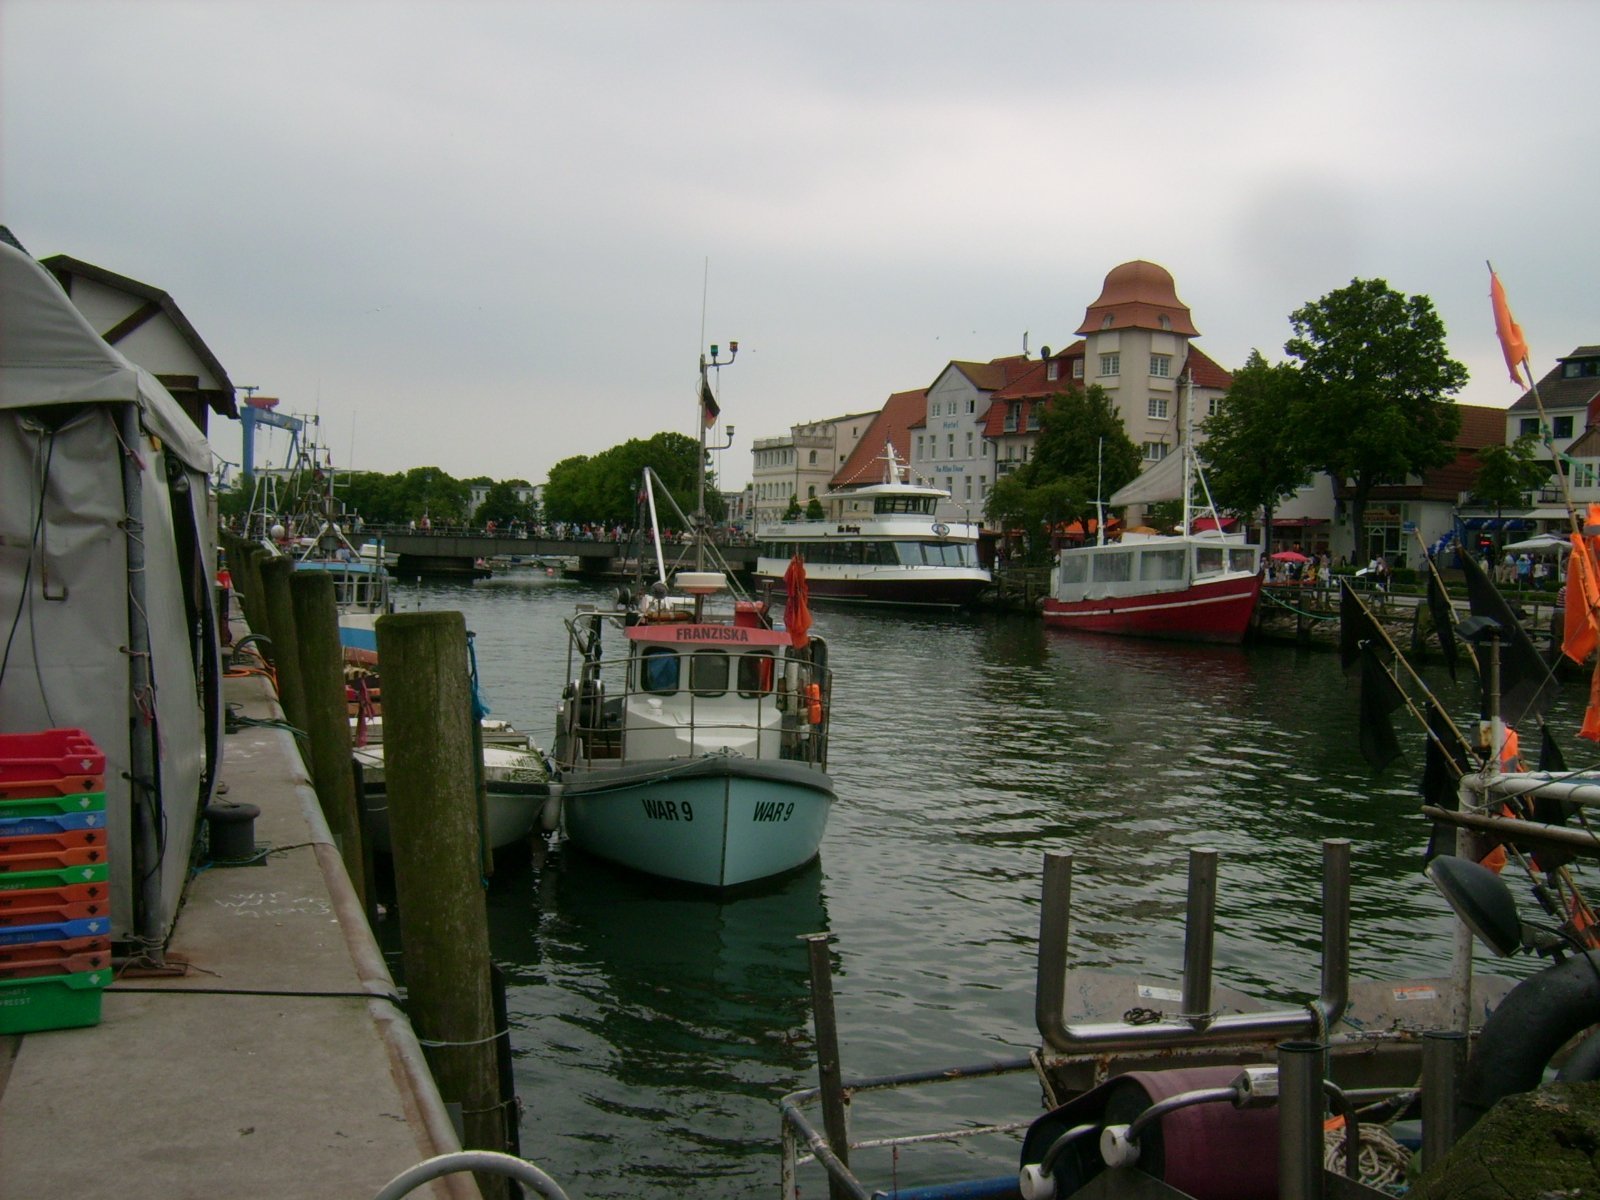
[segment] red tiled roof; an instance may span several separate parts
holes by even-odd
[[[892,445],[902,464],[910,461],[911,439],[909,430],[922,424],[926,417],[927,389],[893,393],[871,423],[844,464],[830,481],[831,488],[866,485],[881,482],[884,477],[884,466],[881,460],[886,444]]]
[[[1019,402],[1017,430],[1027,430],[1030,410],[1037,404],[1041,404],[1075,386],[1082,386],[1082,381],[1073,379],[1071,363],[1074,359],[1082,360],[1086,343],[1080,339],[1049,358],[1033,361],[1009,383],[992,394],[991,403],[984,416],[983,435],[989,438],[1001,437],[1005,432],[1004,422],[1013,402]],[[1048,380],[1047,363],[1052,361],[1059,363],[1058,379]]]
[[[1486,406],[1457,405],[1462,421],[1456,440],[1457,455],[1451,463],[1424,472],[1420,482],[1379,486],[1373,489],[1372,500],[1414,499],[1454,501],[1461,492],[1472,490],[1483,464],[1476,453],[1487,445],[1504,444],[1506,427],[1505,410]]]
[[[1585,407],[1600,397],[1600,380],[1593,375],[1579,376],[1569,379],[1564,377],[1565,364],[1570,361],[1600,358],[1600,346],[1578,346],[1572,352],[1557,359],[1557,363],[1538,383],[1538,400],[1531,388],[1509,407],[1513,410],[1536,410],[1541,400],[1545,409]]]
[[[1187,366],[1193,376],[1193,382],[1196,387],[1211,388],[1226,391],[1231,388],[1232,374],[1213,361],[1202,351],[1190,344],[1188,348],[1188,357]]]

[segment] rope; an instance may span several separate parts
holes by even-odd
[[[1315,620],[1324,621],[1334,621],[1339,620],[1339,614],[1321,614],[1301,608],[1279,598],[1270,591],[1263,589],[1260,598],[1289,612]]]
[[[1387,1190],[1403,1183],[1412,1153],[1399,1143],[1381,1126],[1363,1124],[1360,1129],[1360,1149],[1358,1155],[1358,1166],[1360,1182],[1370,1187]],[[1340,1176],[1345,1175],[1345,1131],[1341,1122],[1338,1128],[1324,1130],[1324,1165],[1326,1170]]]

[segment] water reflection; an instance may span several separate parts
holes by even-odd
[[[821,865],[730,900],[661,884],[565,849],[537,871],[491,889],[489,910],[495,955],[508,968],[518,1090],[527,1106],[521,1129],[526,1152],[544,1162],[568,1163],[563,1180],[576,1195],[627,1196],[679,1190],[703,1179],[708,1162],[717,1162],[717,1195],[768,1194],[777,1185],[771,1141],[750,1137],[752,1114],[769,1112],[777,1097],[807,1083],[814,1072],[806,949],[799,936],[828,929]]]

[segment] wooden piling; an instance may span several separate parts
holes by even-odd
[[[294,571],[294,564],[288,558],[274,557],[260,563],[258,573],[274,651],[273,658],[279,700],[289,724],[298,730],[307,731],[306,694],[299,654],[299,643],[290,594],[290,578]],[[311,756],[308,746],[301,743],[301,753],[309,768]]]
[[[346,699],[333,579],[321,571],[295,571],[288,580],[304,693],[311,773],[324,816],[335,838],[348,874],[364,908],[367,902],[367,870],[351,767],[352,746]]]
[[[482,887],[465,621],[458,612],[418,612],[384,616],[377,621],[378,648],[383,674],[386,788],[410,1017],[425,1047],[443,1099],[461,1104],[466,1148],[504,1150],[506,1114],[498,1091],[486,912]],[[479,1186],[490,1192],[496,1181],[479,1176]]]
[[[241,594],[241,603],[251,632],[264,634],[270,642],[262,651],[268,660],[272,660],[270,640],[271,636],[270,625],[263,601],[260,567],[272,555],[263,547],[251,545],[247,547],[242,558],[243,581],[236,576],[236,583],[242,583],[244,590]]]

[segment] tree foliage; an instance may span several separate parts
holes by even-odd
[[[1049,560],[1052,531],[1061,525],[1096,517],[1095,498],[1109,495],[1139,475],[1141,450],[1131,441],[1106,392],[1097,384],[1085,389],[1074,389],[1050,398],[1042,412],[1040,434],[1030,461],[997,480],[986,501],[985,514],[991,522],[1006,531],[1023,533],[1025,560],[1039,564]]]
[[[1352,515],[1358,556],[1365,553],[1364,513],[1373,489],[1452,461],[1461,417],[1451,399],[1467,380],[1467,369],[1446,354],[1444,326],[1426,295],[1403,296],[1380,279],[1356,280],[1298,309],[1289,316],[1293,333],[1284,350],[1298,362],[1299,395],[1292,412],[1302,456],[1309,465],[1352,487]]]
[[[1244,367],[1235,373],[1226,399],[1221,408],[1204,422],[1205,441],[1195,446],[1213,499],[1221,508],[1248,520],[1259,509],[1264,512],[1267,542],[1270,546],[1272,514],[1279,502],[1310,481],[1312,474],[1296,435],[1295,411],[1298,403],[1300,376],[1290,364],[1269,365],[1258,350],[1252,350]]]
[[[634,525],[644,468],[652,467],[682,511],[691,516],[696,504],[696,471],[706,471],[698,441],[678,432],[660,432],[647,439],[632,439],[592,456],[577,456],[558,463],[551,470],[543,496],[547,519],[574,522]],[[713,520],[721,519],[725,503],[708,478],[705,497],[708,516]],[[673,524],[669,507],[658,496],[658,511],[664,524]]]
[[[1497,444],[1484,447],[1477,452],[1480,468],[1474,487],[1474,494],[1485,503],[1494,506],[1497,512],[1506,507],[1522,507],[1526,493],[1543,486],[1550,477],[1552,470],[1550,461],[1539,457],[1540,441],[1538,435],[1530,433],[1521,436],[1509,445]]]
[[[514,522],[531,522],[537,519],[537,505],[532,500],[524,501],[519,496],[519,490],[525,490],[529,485],[519,480],[494,482],[490,484],[481,503],[473,515],[474,524],[485,525],[491,521],[503,528]]]

